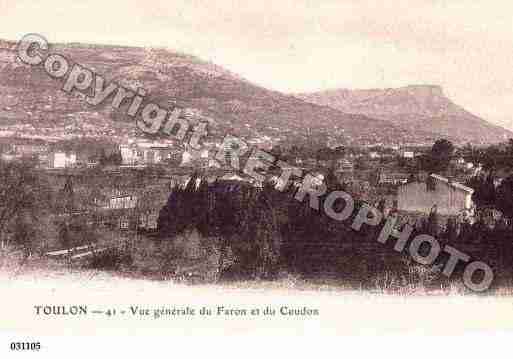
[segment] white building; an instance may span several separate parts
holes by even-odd
[[[138,162],[138,158],[136,146],[132,145],[120,145],[119,147],[122,159],[122,164],[127,165],[133,165],[137,163]]]
[[[415,157],[415,153],[412,151],[403,151],[402,156],[403,154],[403,158],[409,159],[413,159]]]
[[[186,166],[190,164],[191,164],[192,160],[193,160],[193,156],[189,151],[185,150],[182,154],[182,159],[180,165],[181,166]]]
[[[221,168],[221,166],[219,162],[217,160],[213,159],[209,159],[208,162],[207,166],[210,168]]]
[[[139,228],[141,229],[152,230],[156,230],[158,227],[158,221],[159,213],[155,211],[153,212],[142,213],[139,217]]]
[[[141,165],[156,164],[162,162],[163,159],[162,152],[168,148],[156,147],[152,144],[145,143],[137,144],[120,145],[119,147],[122,159],[122,165]]]
[[[457,215],[466,212],[471,211],[474,206],[472,200],[473,189],[433,173],[426,182],[413,182],[402,185],[398,189],[398,209],[405,211],[414,211],[418,212],[429,213],[432,207],[436,205],[439,214],[446,215]]]
[[[199,166],[203,165],[204,166],[210,167],[210,164],[216,165],[212,163],[209,154],[209,150],[207,149],[195,150],[189,147],[185,149],[182,153],[182,158],[180,166],[188,166],[193,165]]]
[[[106,205],[105,209],[134,209],[137,205],[137,196],[128,193],[124,193],[121,191],[114,191],[108,199],[107,205]]]
[[[77,161],[77,157],[76,153],[70,152],[72,153],[67,153],[62,151],[58,151],[51,154],[50,159],[50,164],[52,168],[67,168],[75,166]]]
[[[205,158],[203,159],[209,158],[209,151],[208,149],[204,149],[200,151],[200,158]]]

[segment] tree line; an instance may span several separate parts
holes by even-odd
[[[376,227],[364,226],[357,232],[350,226],[363,202],[354,193],[355,209],[350,218],[342,222],[334,221],[322,212],[311,208],[307,196],[304,202],[297,201],[294,197],[299,188],[291,184],[283,191],[277,190],[272,182],[266,182],[260,188],[241,182],[218,180],[209,182],[195,174],[186,185],[173,188],[166,204],[161,210],[158,221],[160,241],[171,240],[179,233],[195,228],[224,252],[229,248],[235,253],[238,274],[261,278],[273,278],[282,270],[310,275],[319,267],[323,273],[332,272],[358,285],[369,282],[378,277],[385,271],[392,270],[405,275],[413,263],[407,263],[405,256],[392,252],[393,244],[384,246],[376,241],[386,219]],[[494,241],[498,249],[502,242],[513,240],[512,234],[498,227],[492,231],[481,224],[459,223],[451,221],[444,226],[435,208],[427,218],[421,218],[415,225],[410,240],[419,234],[430,234],[440,239],[442,243],[463,244],[478,244],[478,250],[473,252],[484,260],[490,256],[487,240]],[[330,172],[325,181],[329,191],[348,189]],[[336,211],[341,211],[346,204],[339,198],[334,205]],[[384,211],[384,200],[378,204],[378,210]],[[322,206],[326,196],[320,196],[320,206]]]

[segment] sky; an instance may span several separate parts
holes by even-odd
[[[407,0],[381,1],[359,0],[276,0],[272,1],[192,0],[143,1],[139,0],[45,0],[0,0],[0,39],[19,40],[24,34],[33,32],[42,34],[51,42],[78,42],[146,46],[159,46],[194,55],[222,66],[259,85],[282,92],[304,92],[338,88],[386,88],[417,84],[432,84],[442,86],[446,95],[459,105],[491,122],[513,129],[513,1],[491,0]]]

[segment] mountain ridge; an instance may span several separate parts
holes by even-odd
[[[197,109],[220,124],[218,131],[251,139],[267,137],[278,143],[298,142],[309,143],[314,139],[320,143],[365,144],[382,141],[394,134],[400,138],[409,138],[411,134],[397,127],[378,120],[355,114],[346,114],[331,108],[308,103],[291,95],[269,90],[245,80],[225,69],[192,56],[160,48],[120,47],[112,46],[52,44],[51,51],[62,54],[72,61],[85,66],[102,75],[109,81],[115,81],[130,88],[145,87],[152,101],[165,106],[169,104]],[[53,122],[53,126],[64,126],[70,118],[80,117],[80,123],[92,116],[89,126],[94,127],[96,121],[106,128],[110,135],[131,136],[142,136],[135,132],[135,126],[131,126],[129,130],[120,126],[123,121],[119,114],[106,106],[92,108],[59,90],[59,83],[52,79],[39,67],[33,68],[18,63],[15,58],[14,43],[0,47],[0,88],[5,95],[0,101],[0,126],[3,117],[33,125]]]
[[[374,89],[333,89],[309,93],[302,93],[296,94],[297,97],[309,102],[334,108],[347,113],[356,113],[383,120],[405,128],[436,132],[443,136],[449,136],[454,135],[472,142],[482,143],[503,141],[512,135],[511,131],[490,123],[464,109],[463,107],[456,104],[445,95],[442,87],[438,85],[422,85],[417,84],[396,88]]]
[[[275,144],[292,142],[349,145],[364,145],[380,143],[428,142],[438,138],[440,133],[396,124],[358,112],[345,112],[323,104],[312,103],[293,94],[286,94],[259,86],[220,66],[194,56],[162,48],[103,45],[75,43],[71,44],[51,44],[51,51],[65,56],[73,62],[83,65],[102,75],[109,81],[114,81],[135,90],[139,86],[149,91],[148,98],[164,106],[169,105],[199,109],[205,116],[215,119],[219,125],[214,132],[217,137],[232,134],[248,139],[268,138]],[[74,121],[77,134],[86,134],[84,128],[101,128],[101,131],[92,132],[123,138],[129,136],[136,137],[145,136],[134,126],[128,126],[120,113],[106,106],[89,107],[84,101],[68,95],[59,90],[59,82],[50,78],[40,67],[32,68],[19,62],[16,58],[14,42],[0,40],[0,90],[4,96],[0,100],[0,130],[3,125],[17,123],[39,128],[55,128],[64,127]],[[458,141],[458,138],[448,134],[448,138]]]

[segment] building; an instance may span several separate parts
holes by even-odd
[[[402,157],[406,159],[414,159],[415,155],[416,154],[412,151],[403,151],[402,153]]]
[[[168,159],[171,149],[163,145],[151,143],[146,143],[142,142],[142,143],[123,144],[119,146],[123,165],[131,166],[140,165],[151,165],[161,163],[163,159]]]
[[[18,144],[0,143],[0,159],[7,161],[19,160],[23,158],[29,158],[37,161],[39,167],[43,163],[47,165],[48,163],[49,150],[47,145],[33,144]]]
[[[345,158],[342,158],[338,160],[336,166],[337,166],[337,170],[339,170],[343,172],[353,172],[354,170],[354,166],[352,162]]]
[[[317,167],[318,163],[318,161],[314,158],[308,158],[303,161],[304,165],[308,168],[313,168]]]
[[[386,184],[389,185],[398,185],[407,183],[410,174],[398,172],[387,172],[380,170],[378,172],[378,179],[377,184],[382,185]]]
[[[103,207],[105,209],[134,209],[137,205],[137,196],[127,192],[118,190],[114,190],[108,197],[106,202]]]
[[[152,148],[144,150],[143,149],[144,157],[144,162],[149,165],[156,164],[160,163],[162,159],[160,149],[156,148]]]
[[[47,145],[39,144],[14,144],[12,147],[13,151],[17,154],[21,156],[36,156],[43,153],[47,153],[48,151],[48,147]]]
[[[337,177],[340,181],[352,180],[354,176],[354,166],[352,162],[347,159],[343,158],[338,160],[336,166],[335,173]]]
[[[213,159],[209,159],[207,165],[207,167],[212,168],[221,168],[221,165],[217,160]]]
[[[73,167],[76,165],[77,161],[77,157],[76,153],[72,152],[57,151],[55,152],[54,152],[49,156],[50,160],[50,167],[55,168],[68,168]]]
[[[119,147],[122,159],[122,164],[125,165],[133,165],[137,163],[139,159],[136,146],[134,145],[120,145]]]
[[[180,166],[188,166],[200,168],[211,167],[220,167],[219,163],[213,158],[212,159],[210,153],[208,149],[196,150],[188,147],[183,151]]]
[[[413,182],[405,184],[399,187],[397,197],[398,209],[404,211],[414,211],[418,212],[429,213],[432,207],[436,205],[439,214],[446,215],[456,215],[471,212],[473,208],[472,195],[474,191],[468,187],[438,175],[432,174],[427,178],[426,182]]]
[[[158,221],[159,213],[156,209],[155,211],[151,211],[139,214],[139,221],[138,228],[142,230],[150,231],[154,231],[157,230],[158,226]]]
[[[192,164],[193,158],[193,154],[190,152],[186,150],[184,150],[182,154],[182,159],[180,165],[181,166],[188,166]]]

